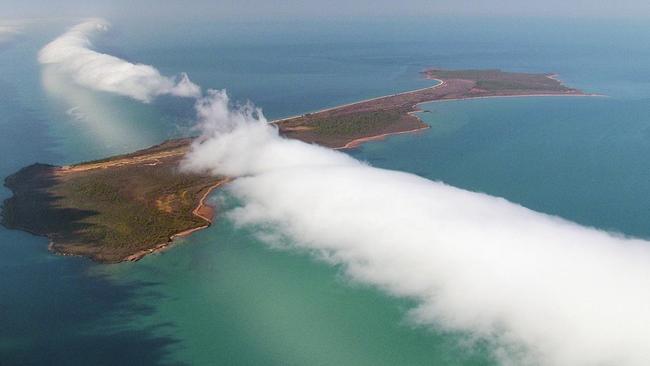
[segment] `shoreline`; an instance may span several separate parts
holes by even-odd
[[[197,206],[193,209],[192,214],[206,221],[206,224],[198,227],[188,229],[171,235],[168,241],[158,244],[151,248],[140,250],[117,261],[113,262],[104,262],[83,254],[78,254],[62,251],[56,248],[54,243],[50,238],[48,245],[48,251],[56,255],[62,256],[79,257],[88,258],[96,262],[103,263],[110,263],[135,262],[140,260],[144,257],[148,255],[162,252],[167,249],[173,244],[175,239],[186,237],[197,231],[205,229],[211,226],[213,222],[215,208],[205,203],[208,196],[221,186],[228,183],[232,180],[227,178],[207,188],[206,192],[202,195]],[[210,209],[210,215],[202,215],[199,211],[206,208]],[[35,236],[40,234],[33,233]]]
[[[352,137],[348,140],[338,141],[328,144],[327,140],[311,141],[337,150],[355,148],[366,142],[377,140],[394,135],[420,131],[428,127],[420,117],[413,114],[422,111],[420,105],[426,103],[447,101],[492,98],[539,97],[582,97],[605,96],[601,94],[588,94],[578,89],[572,89],[565,87],[557,73],[542,74],[536,75],[539,79],[551,80],[559,85],[558,90],[553,90],[553,84],[546,90],[475,90],[474,86],[466,84],[476,81],[470,76],[460,75],[456,77],[441,77],[426,70],[421,72],[427,80],[437,81],[436,85],[407,92],[397,93],[382,97],[369,98],[355,102],[305,113],[301,115],[277,119],[270,122],[281,128],[284,128],[289,137],[300,139],[300,132],[305,131],[309,134],[310,129],[306,127],[300,128],[300,122],[295,128],[291,120],[301,120],[308,121],[312,119],[326,118],[339,112],[354,114],[356,106],[362,113],[373,108],[369,105],[375,104],[382,108],[398,108],[400,102],[405,108],[410,101],[410,110],[401,112],[407,114],[412,118],[417,118],[417,124],[412,120],[404,122],[384,131],[371,131],[366,135]],[[390,104],[393,99],[397,99],[394,106]],[[308,135],[308,139],[314,139]],[[536,84],[532,83],[533,89]]]
[[[436,102],[454,101],[467,100],[479,99],[498,98],[513,98],[536,97],[602,97],[606,98],[609,96],[602,94],[570,94],[566,93],[548,94],[541,93],[539,94],[525,94],[503,95],[472,96],[456,98],[447,98],[430,100],[417,103],[417,105]]]
[[[227,178],[207,188],[206,192],[201,197],[197,206],[193,209],[192,214],[206,221],[206,224],[198,227],[188,229],[174,234],[170,236],[168,241],[157,245],[152,248],[141,250],[124,258],[119,262],[133,262],[138,261],[147,255],[161,252],[167,249],[173,244],[175,239],[186,237],[197,231],[205,229],[211,226],[213,222],[215,213],[214,214],[215,208],[205,203],[205,201],[209,196],[212,193],[218,188],[230,182],[232,180]],[[203,209],[209,209],[209,215],[204,215],[199,212]]]
[[[373,141],[377,141],[382,140],[388,137],[395,135],[407,134],[419,132],[431,128],[427,125],[422,127],[414,129],[402,131],[385,133],[377,135],[370,136],[358,138],[351,141],[342,146],[333,148],[334,150],[338,150],[353,149],[358,147],[367,142]]]
[[[345,145],[332,148],[335,150],[344,150],[357,148],[366,142],[379,141],[391,136],[404,134],[415,133],[431,128],[416,114],[424,111],[418,107],[422,104],[437,102],[456,101],[479,99],[498,98],[537,97],[607,97],[606,95],[598,94],[565,94],[560,93],[556,94],[531,94],[509,95],[497,95],[487,96],[467,97],[443,99],[436,99],[420,102],[414,105],[414,110],[407,113],[416,118],[422,123],[427,125],[419,128],[402,131],[391,132],[357,138],[346,143]],[[435,86],[442,85],[443,84],[439,84]]]
[[[426,80],[434,80],[439,82],[438,84],[414,90],[392,94],[388,95],[361,100],[336,106],[308,112],[298,115],[291,116],[273,120],[268,123],[275,124],[280,123],[289,120],[302,117],[311,114],[315,114],[352,106],[357,104],[364,103],[381,99],[404,95],[437,88],[441,87],[446,85],[446,82],[443,80],[435,78],[426,78]]]

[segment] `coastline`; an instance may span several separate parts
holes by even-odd
[[[508,97],[591,96],[603,96],[599,94],[588,94],[578,89],[570,88],[564,85],[557,74],[542,74],[510,73],[497,70],[443,70],[429,69],[421,72],[425,79],[436,81],[436,85],[407,92],[397,93],[382,97],[370,98],[338,106],[305,113],[299,116],[287,117],[272,121],[284,136],[335,149],[354,148],[365,142],[384,138],[393,135],[419,131],[427,127],[421,118],[413,113],[420,111],[419,104],[440,101]],[[368,121],[383,113],[401,113],[403,117],[387,126],[380,124],[368,127]],[[319,125],[330,121],[340,128],[340,135],[333,137],[318,133]],[[345,128],[345,123],[351,125],[356,122],[364,123],[365,133],[348,133],[355,128]]]
[[[498,98],[514,98],[537,97],[604,97],[608,97],[607,95],[599,94],[577,94],[559,93],[555,94],[543,93],[538,94],[528,94],[506,95],[499,95],[477,96],[472,96],[456,98],[451,98],[435,99],[427,101],[418,102],[417,105],[436,102],[456,101],[463,100],[481,99]]]
[[[560,93],[556,94],[532,94],[510,95],[501,95],[469,97],[441,99],[436,99],[420,102],[414,105],[414,110],[407,113],[413,116],[424,124],[424,121],[416,114],[423,111],[418,107],[422,104],[437,102],[468,100],[477,99],[500,98],[512,98],[535,97],[607,97],[606,95],[598,94],[565,94]],[[427,125],[420,128],[394,132],[384,133],[376,135],[372,135],[358,138],[351,141],[342,146],[332,148],[338,150],[353,149],[358,147],[367,142],[382,140],[393,135],[397,135],[421,132],[430,128],[431,126]]]
[[[148,255],[162,252],[167,249],[173,244],[175,239],[179,238],[186,237],[197,231],[205,229],[211,226],[213,222],[216,208],[204,202],[215,190],[231,181],[231,179],[225,179],[207,188],[205,193],[201,197],[198,204],[192,212],[192,214],[206,221],[205,225],[200,226],[182,231],[171,235],[168,241],[158,244],[151,248],[141,250],[125,257],[117,261],[107,263],[136,262]],[[78,254],[62,251],[56,248],[55,243],[49,237],[48,250],[52,253],[60,256],[79,257],[90,258],[91,260],[102,263],[106,263],[83,254]],[[200,210],[207,210],[208,214],[202,214]],[[29,232],[35,235],[41,235],[41,234]]]
[[[420,128],[413,129],[404,131],[385,133],[377,135],[370,136],[358,138],[351,141],[342,146],[333,148],[335,150],[340,150],[351,149],[356,148],[363,144],[367,142],[374,141],[382,140],[386,138],[394,135],[407,134],[419,132],[431,128],[427,125]]]
[[[392,94],[383,96],[370,98],[340,105],[303,113],[303,114],[280,118],[269,122],[269,123],[273,124],[277,124],[282,122],[312,114],[322,113],[356,105],[362,103],[370,102],[382,99],[410,94],[437,88],[445,86],[447,83],[443,80],[435,78],[426,78],[426,80],[434,80],[439,82],[438,84],[427,87],[409,91]]]
[[[213,222],[216,208],[204,202],[217,188],[230,182],[232,180],[227,178],[207,188],[206,192],[201,197],[198,204],[192,212],[192,214],[206,221],[207,223],[201,226],[185,230],[171,235],[167,242],[159,244],[152,248],[142,250],[123,258],[120,262],[128,261],[133,262],[140,260],[147,255],[162,252],[171,246],[175,239],[186,237],[197,231],[205,229],[211,226]],[[208,214],[202,214],[200,210],[206,210]]]

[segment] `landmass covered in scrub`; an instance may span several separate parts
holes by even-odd
[[[209,225],[213,215],[212,208],[205,204],[204,199],[211,190],[226,182],[227,178],[178,172],[178,164],[190,147],[191,137],[169,141],[134,153],[63,167],[40,164],[31,165],[6,178],[5,184],[14,194],[3,203],[2,224],[9,228],[18,229],[49,237],[51,250],[59,254],[85,256],[101,262],[114,262],[139,259],[143,256],[166,247],[175,236],[188,234]],[[273,122],[284,136],[333,148],[351,148],[365,141],[393,134],[420,130],[429,127],[411,113],[417,110],[417,104],[428,101],[500,96],[547,95],[586,95],[579,90],[566,87],[551,74],[508,73],[497,70],[444,70],[432,69],[422,72],[427,79],[438,79],[439,84],[423,89],[376,98]]]
[[[422,73],[426,78],[439,80],[440,84],[432,87],[372,99],[277,121],[281,131],[286,136],[335,148],[340,147],[353,147],[355,140],[416,130],[429,127],[411,113],[417,111],[417,104],[430,101],[441,100],[504,96],[549,95],[585,95],[582,91],[564,86],[553,74],[536,74],[503,72],[499,70],[448,70],[430,69]]]
[[[13,191],[13,196],[3,203],[2,221],[5,226],[49,237],[51,250],[61,254],[86,256],[100,262],[118,262],[124,260],[137,260],[142,256],[166,246],[175,235],[197,228],[207,226],[212,218],[212,213],[209,207],[201,205],[201,201],[211,188],[222,182],[223,178],[181,173],[177,170],[178,163],[189,147],[189,139],[170,141],[135,153],[98,161],[63,167],[40,164],[33,164],[6,178],[5,185]]]

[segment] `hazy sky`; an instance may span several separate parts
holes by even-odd
[[[0,18],[94,16],[101,16],[113,18],[127,16],[137,17],[222,18],[248,19],[267,18],[304,18],[354,16],[378,16],[382,17],[399,16],[433,16],[466,15],[492,16],[505,15],[511,16],[596,17],[600,18],[615,17],[628,17],[641,18],[650,17],[650,0],[544,0],[415,0],[332,0],[328,1],[294,0],[196,0],[192,1],[170,0],[124,0],[102,1],[76,0],[2,0],[0,4]]]

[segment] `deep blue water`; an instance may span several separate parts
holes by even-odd
[[[606,98],[538,98],[492,99],[424,104],[422,118],[433,127],[427,131],[368,144],[350,153],[377,166],[407,171],[467,189],[498,195],[541,212],[558,215],[582,224],[646,238],[650,237],[648,141],[650,137],[650,50],[642,46],[650,37],[650,27],[641,23],[536,20],[532,19],[418,19],[386,21],[223,23],[201,21],[179,24],[153,24],[115,20],[113,31],[97,43],[98,49],[132,61],[155,65],[164,75],[187,71],[193,81],[207,88],[227,88],[236,100],[252,99],[272,119],[427,85],[417,72],[428,66],[452,68],[500,68],[513,71],[556,72],[570,85],[610,96]],[[489,350],[479,347],[470,353],[456,342],[462,337],[414,327],[404,316],[409,304],[345,281],[336,270],[300,254],[269,249],[248,232],[235,230],[223,220],[160,255],[149,257],[140,262],[101,267],[83,259],[56,257],[47,252],[47,240],[0,227],[0,364],[248,364],[305,365],[492,364]],[[167,98],[146,104],[87,90],[42,74],[35,57],[39,49],[73,22],[60,22],[29,26],[18,39],[0,46],[0,176],[5,176],[32,162],[68,163],[146,147],[164,139],[190,133],[192,102]],[[0,199],[10,194],[3,188]]]

